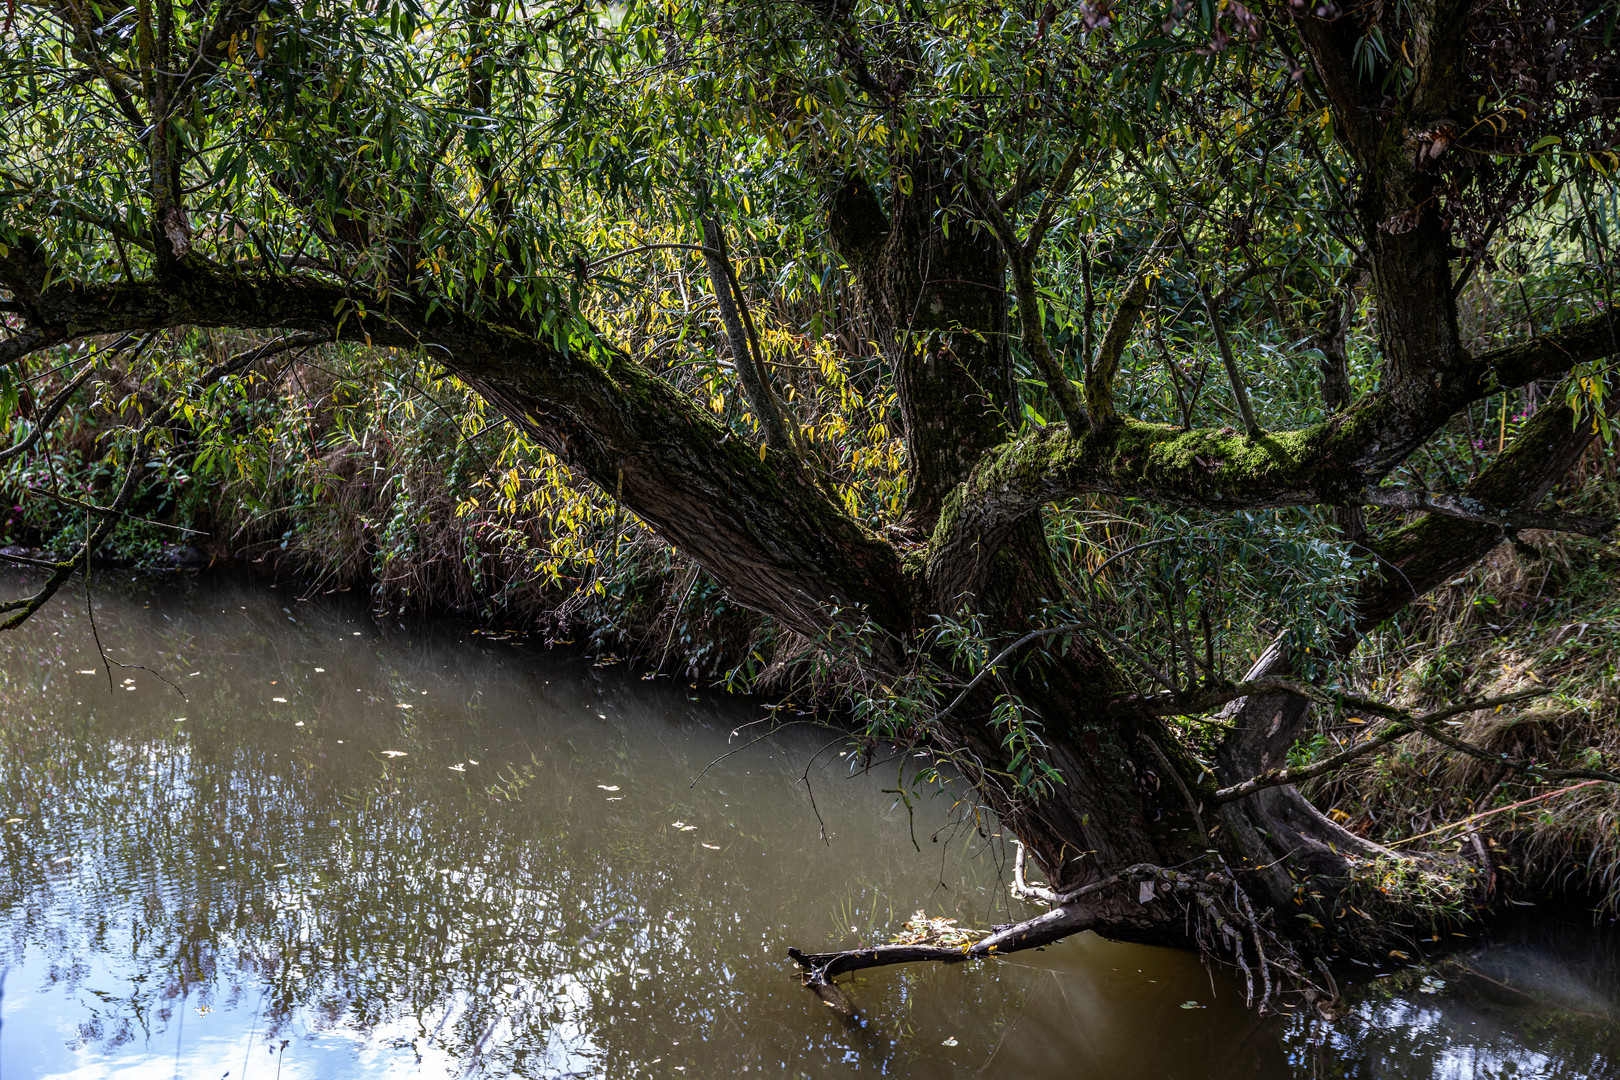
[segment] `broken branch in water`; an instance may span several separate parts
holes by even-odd
[[[1198,875],[1140,863],[1066,893],[1028,886],[1022,879],[1023,848],[1020,843],[1015,868],[1014,896],[1043,900],[1056,906],[1042,915],[1000,928],[968,945],[893,944],[814,954],[790,948],[789,956],[804,969],[802,977],[805,985],[813,990],[839,974],[870,968],[925,961],[951,963],[991,957],[1043,946],[1089,929],[1096,920],[1090,907],[1076,902],[1118,884],[1130,882],[1161,884],[1170,890],[1215,891],[1230,883],[1219,875]]]

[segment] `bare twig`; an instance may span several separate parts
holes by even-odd
[[[72,395],[86,383],[96,370],[96,364],[92,361],[66,386],[56,394],[44,410],[37,414],[31,433],[20,442],[0,452],[0,464],[26,453],[35,445],[54,422]]]

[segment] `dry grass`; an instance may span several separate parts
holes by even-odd
[[[1361,691],[1415,708],[1429,709],[1459,699],[1496,696],[1538,686],[1553,693],[1523,708],[1460,716],[1452,733],[1494,753],[1560,768],[1620,770],[1620,543],[1574,536],[1526,533],[1527,549],[1504,543],[1472,570],[1438,590],[1370,639],[1359,654]],[[1454,850],[1473,841],[1462,827],[1415,839],[1451,823],[1534,798],[1538,801],[1483,818],[1475,826],[1483,844],[1494,853],[1502,886],[1521,895],[1570,890],[1591,891],[1611,910],[1620,911],[1620,787],[1602,782],[1537,800],[1572,783],[1534,783],[1512,770],[1411,737],[1326,783],[1315,792],[1350,828],[1386,843],[1414,839],[1411,849]],[[1613,456],[1592,453],[1566,485],[1572,509],[1620,514],[1620,493]]]

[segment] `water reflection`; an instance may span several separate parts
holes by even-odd
[[[1298,1058],[1310,1065],[1308,1075],[1329,1078],[1433,1077],[1439,1079],[1530,1077],[1566,1080],[1615,1076],[1620,1069],[1620,934],[1594,932],[1589,912],[1554,911],[1524,916],[1498,929],[1494,942],[1442,960],[1426,970],[1407,972],[1360,989],[1356,1006],[1330,1030],[1320,1029],[1311,1053]]]
[[[1612,1075],[1616,956],[1594,958],[1589,934],[1582,968],[1543,943],[1514,971],[1507,950],[1478,956],[1433,985],[1378,983],[1334,1030],[1246,1014],[1235,983],[1184,955],[1081,939],[986,966],[874,972],[852,990],[869,1023],[848,1031],[794,984],[784,946],[874,940],[919,908],[979,925],[1008,919],[991,837],[954,818],[949,796],[921,804],[913,821],[889,793],[899,762],[853,780],[837,755],[824,732],[802,727],[716,763],[694,789],[691,778],[730,747],[729,733],[761,715],[756,707],[515,643],[373,625],[355,605],[297,602],[282,589],[214,586],[97,592],[97,629],[113,660],[137,666],[103,669],[80,604],[56,608],[0,645],[0,967],[10,967],[0,1007],[0,1075],[15,1077],[710,1076],[757,1072],[774,1076],[1182,1077]]]

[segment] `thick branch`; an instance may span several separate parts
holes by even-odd
[[[1414,511],[1424,511],[1497,527],[1502,530],[1534,529],[1574,532],[1596,537],[1607,533],[1617,522],[1612,516],[1547,514],[1493,507],[1474,498],[1380,486],[1368,490],[1362,497],[1367,505]]]
[[[686,395],[603,343],[566,349],[509,326],[441,310],[428,319],[428,305],[403,294],[363,295],[312,276],[233,273],[189,257],[164,283],[81,284],[63,281],[41,289],[14,247],[0,259],[0,281],[27,306],[41,345],[92,335],[191,325],[302,329],[386,347],[427,350],[559,457],[610,493],[723,582],[734,599],[804,632],[818,632],[831,621],[831,607],[857,608],[881,627],[900,633],[910,628],[906,591],[894,549],[866,532],[811,484],[785,474],[727,431]]]
[[[1364,580],[1352,599],[1356,617],[1354,628],[1336,647],[1346,656],[1361,637],[1414,600],[1467,568],[1502,541],[1504,528],[1433,513],[1380,539],[1367,549],[1375,558],[1373,573]],[[1593,438],[1590,425],[1577,425],[1567,404],[1544,405],[1528,422],[1512,443],[1463,489],[1462,497],[1514,512],[1529,512],[1582,454]],[[1301,733],[1309,712],[1310,689],[1283,688],[1259,690],[1227,711],[1235,726],[1221,749],[1219,770],[1228,779],[1249,775],[1277,763]],[[1250,678],[1268,682],[1291,673],[1292,663],[1278,642],[1265,651]]]
[[[825,953],[807,954],[795,948],[789,948],[789,956],[804,969],[807,983],[823,982],[840,974],[870,968],[925,961],[951,963],[990,957],[1047,945],[1091,928],[1095,922],[1094,916],[1081,905],[1060,907],[1035,918],[1016,924],[965,947],[918,945],[887,945]]]
[[[702,249],[716,303],[725,329],[734,370],[746,401],[761,426],[767,445],[783,454],[795,456],[795,448],[782,412],[769,383],[769,378],[738,279],[729,257],[724,233],[718,220],[710,215],[703,220],[704,244]]]
[[[1262,437],[1262,431],[1255,418],[1244,381],[1216,304],[1207,287],[1202,285],[1200,289],[1205,310],[1210,321],[1222,362],[1229,379],[1239,413],[1249,437],[1256,440]]]
[[[1228,510],[1348,503],[1381,480],[1460,409],[1496,390],[1499,379],[1539,379],[1567,370],[1573,364],[1617,353],[1615,319],[1604,312],[1537,341],[1489,353],[1472,361],[1471,376],[1421,401],[1380,391],[1364,396],[1355,406],[1311,427],[1254,438],[1225,429],[1184,429],[1129,420],[1080,438],[1052,429],[1004,444],[990,452],[947,502],[929,550],[929,574],[946,596],[959,594],[1017,523],[1047,502],[1089,492],[1144,498],[1166,504]],[[1487,489],[1467,494],[1483,503],[1528,513],[1529,506],[1518,505],[1519,485],[1498,496]]]

